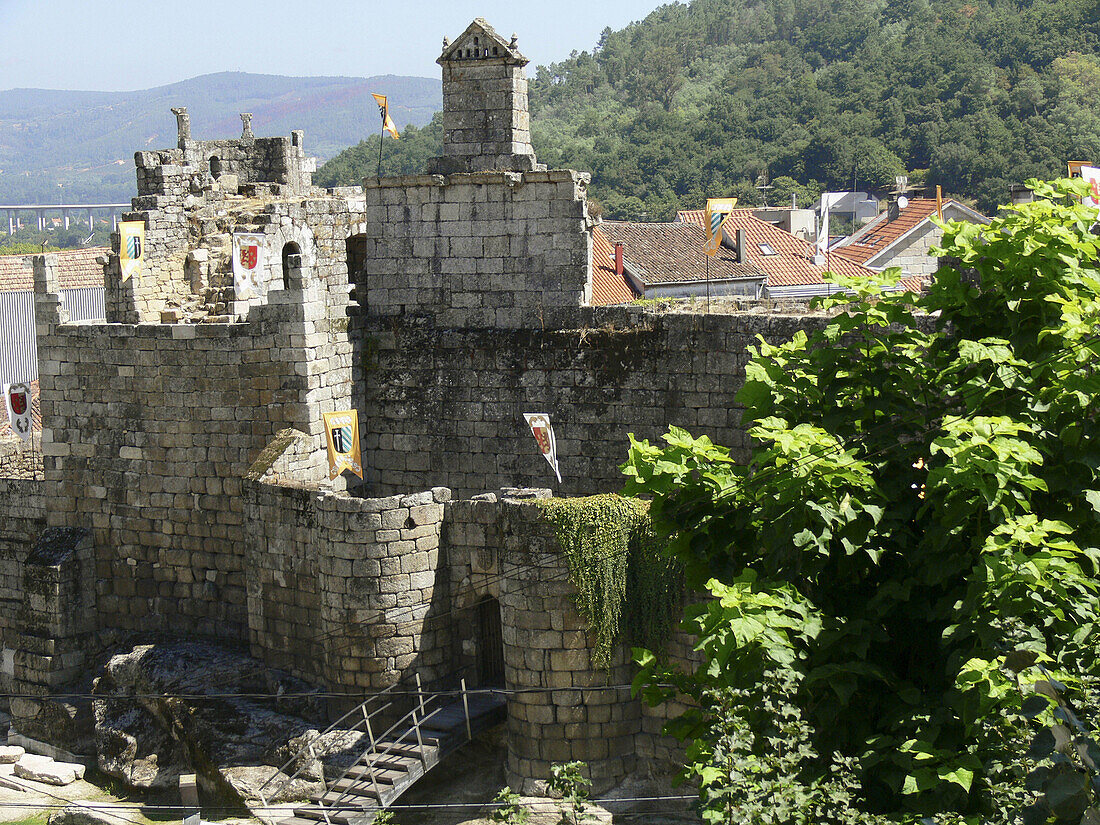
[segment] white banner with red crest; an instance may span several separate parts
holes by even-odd
[[[1086,165],[1082,165],[1080,168],[1081,177],[1089,183],[1091,196],[1084,199],[1084,204],[1095,208],[1100,206],[1100,168]]]
[[[25,441],[29,441],[31,437],[32,421],[32,402],[30,386],[24,383],[5,384],[4,393],[10,425],[13,431]]]
[[[245,300],[255,297],[262,284],[262,274],[264,265],[266,236],[262,234],[236,233],[233,236],[233,267],[235,296],[237,300]]]
[[[560,485],[561,479],[556,450],[556,439],[549,415],[545,413],[523,413],[524,417],[536,440],[540,451],[552,468]]]

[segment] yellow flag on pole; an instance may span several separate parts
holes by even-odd
[[[383,130],[387,132],[395,139],[399,139],[399,132],[388,112],[388,106],[387,97],[373,92],[372,95],[379,107]]]
[[[713,257],[717,254],[721,245],[722,237],[721,227],[736,206],[737,198],[711,198],[706,201],[706,221],[707,243],[705,249],[706,254]]]

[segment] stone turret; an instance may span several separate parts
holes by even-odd
[[[442,67],[444,144],[443,156],[432,161],[430,171],[438,173],[489,171],[530,171],[544,169],[537,164],[530,137],[530,123],[525,67],[528,61],[518,50],[515,37],[506,41],[483,18],[477,18],[453,43],[447,44],[437,62]]]

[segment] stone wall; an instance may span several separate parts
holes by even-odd
[[[30,440],[26,442],[9,431],[8,436],[0,436],[0,479],[42,479],[42,462],[40,438],[39,433],[32,433]]]
[[[451,494],[444,489],[380,499],[366,499],[337,494],[317,487],[247,481],[244,490],[247,560],[248,616],[252,654],[270,666],[281,668],[334,690],[380,690],[418,675],[426,685],[437,684],[451,672],[450,623],[448,615],[449,579],[438,576],[441,563],[440,538],[444,507]]]
[[[546,172],[457,174],[449,176],[413,176],[364,180],[363,224],[352,229],[349,244],[349,280],[355,284],[358,303],[372,316],[390,317],[419,312],[433,312],[441,328],[484,327],[515,328],[538,322],[539,315],[561,307],[577,307],[590,301],[590,241],[586,196],[589,175],[568,171]]]
[[[526,412],[549,412],[556,433],[563,483],[554,490],[561,495],[620,490],[622,479],[619,469],[628,449],[628,432],[655,441],[671,423],[730,447],[744,457],[748,441],[740,425],[741,411],[735,397],[743,382],[749,347],[759,334],[771,342],[781,341],[820,322],[804,316],[651,314],[632,309],[584,308],[547,314],[546,328],[449,330],[418,319],[396,319],[383,330],[357,317],[352,332],[367,357],[353,366],[355,404],[360,411],[365,465],[370,482],[380,494],[437,483],[451,487],[459,498],[506,486],[541,486],[554,480],[521,415]]]
[[[939,267],[939,259],[931,255],[929,250],[942,242],[942,229],[929,222],[911,237],[904,248],[896,250],[888,265],[900,267],[906,275],[917,276],[928,279],[932,276]]]
[[[5,643],[10,642],[13,651],[12,660],[11,685],[13,692],[29,692],[43,694],[69,683],[82,674],[94,653],[92,642],[95,625],[95,562],[90,531],[79,528],[49,528],[39,534],[23,561],[19,608],[15,625],[5,630]]]
[[[44,484],[42,480],[13,479],[0,477],[0,648],[0,693],[8,693],[13,691],[15,635],[23,602],[25,561],[31,549],[45,526],[45,505]]]
[[[119,631],[152,631],[201,636],[243,643],[248,639],[244,561],[242,478],[256,457],[276,433],[291,426],[306,434],[319,471],[323,461],[320,407],[345,404],[350,345],[341,326],[331,326],[319,285],[309,280],[284,294],[284,302],[254,308],[248,324],[174,325],[139,324],[69,325],[50,321],[48,270],[35,309],[40,321],[39,345],[43,419],[42,449],[46,487],[50,492],[49,525],[86,527],[95,533],[98,624]]]

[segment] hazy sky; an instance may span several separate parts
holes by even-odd
[[[213,72],[236,71],[297,76],[367,76],[387,74],[439,77],[438,57],[444,34],[454,40],[476,16],[483,16],[505,37],[518,33],[520,50],[531,60],[531,67],[563,59],[573,50],[591,50],[604,26],[618,29],[644,17],[661,3],[657,0],[551,0],[543,2],[387,0],[172,0],[0,0],[0,91],[17,87],[114,91],[150,88]]]

